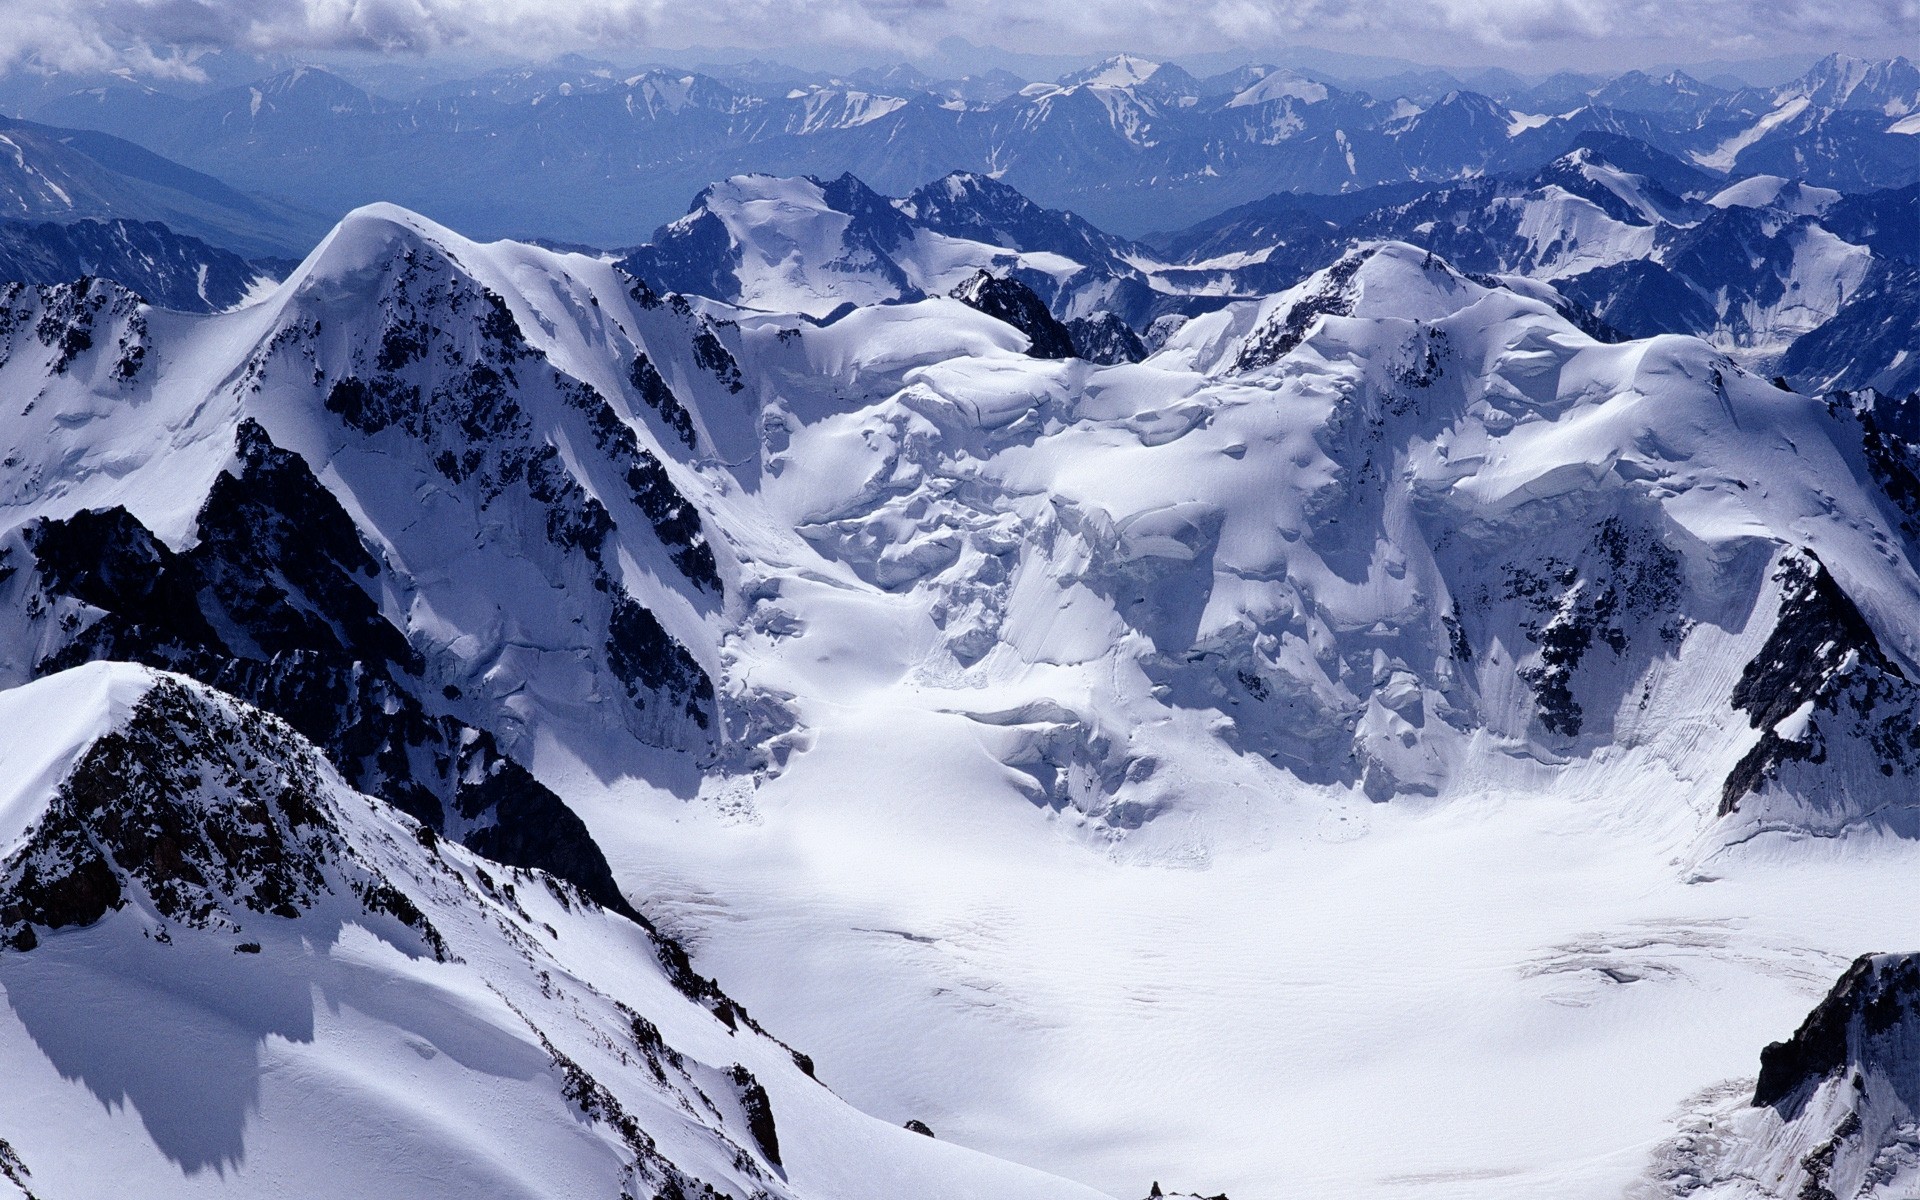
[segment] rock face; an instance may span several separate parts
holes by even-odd
[[[1814,1089],[1851,1067],[1882,1074],[1902,1075],[1913,1065],[1907,1058],[1920,1017],[1920,957],[1912,955],[1866,955],[1856,960],[1789,1039],[1769,1044],[1762,1052],[1752,1104],[1783,1110],[1799,1107]],[[1890,1082],[1912,1085],[1920,1081],[1895,1079]]]
[[[1140,361],[1147,356],[1147,348],[1138,335],[1114,313],[1108,312],[1089,317],[1078,317],[1066,323],[1068,333],[1074,348],[1074,355],[1087,361],[1107,365]]]
[[[1756,658],[1745,667],[1731,697],[1760,733],[1760,741],[1737,763],[1723,786],[1721,814],[1733,813],[1745,796],[1775,782],[1790,765],[1801,774],[1796,790],[1812,798],[1838,800],[1850,786],[1857,786],[1864,767],[1885,777],[1909,777],[1920,765],[1920,696],[1904,671],[1888,658],[1865,619],[1816,556],[1799,554],[1782,560],[1774,575],[1782,593],[1776,628]],[[1871,747],[1865,763],[1854,760],[1851,747]],[[1828,730],[1836,734],[1830,752]]]
[[[1009,278],[997,278],[983,270],[954,290],[953,297],[1020,330],[1029,338],[1028,354],[1034,358],[1055,359],[1075,357],[1076,349],[1071,331],[1052,316],[1045,305],[1033,291],[1017,281]]]
[[[266,714],[225,704],[188,684],[162,677],[139,700],[122,726],[97,739],[77,761],[27,840],[0,863],[0,941],[17,951],[31,951],[47,931],[92,924],[140,898],[163,924],[184,929],[234,931],[257,915],[296,920],[330,894],[351,898],[367,917],[384,913],[412,929],[437,959],[446,959],[443,938],[421,911],[342,837],[325,788],[323,760],[286,725]]]
[[[25,603],[72,630],[33,665],[41,675],[99,659],[140,662],[219,684],[284,718],[327,753],[355,784],[512,866],[539,867],[574,882],[601,904],[627,911],[605,861],[581,823],[555,796],[499,751],[492,735],[431,709],[422,660],[364,589],[381,574],[346,513],[298,457],[273,446],[257,422],[240,426],[235,469],[218,477],[197,520],[193,549],[176,555],[123,508],[86,511],[24,530],[38,585]]]

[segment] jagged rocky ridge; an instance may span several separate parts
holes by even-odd
[[[270,271],[195,238],[179,235],[160,222],[82,220],[68,224],[0,221],[0,280],[37,285],[60,285],[88,275],[104,277],[135,292],[153,304],[178,310],[205,312],[234,307],[258,285],[272,281]]]

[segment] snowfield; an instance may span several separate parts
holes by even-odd
[[[1541,286],[1469,276],[1403,242],[1361,246],[1287,291],[1179,322],[1141,363],[1030,358],[1030,334],[940,292],[968,257],[922,235],[899,260],[860,259],[812,180],[720,195],[749,303],[664,295],[602,259],[464,238],[391,205],[357,211],[274,293],[211,317],[154,311],[124,295],[16,288],[0,311],[0,730],[0,938],[24,921],[33,945],[0,949],[0,1134],[42,1195],[152,1195],[579,1195],[886,1196],[1145,1196],[1150,1187],[1262,1197],[1785,1197],[1828,1175],[1808,1158],[1856,1102],[1823,1064],[1762,1110],[1749,1104],[1763,1046],[1788,1037],[1861,953],[1906,949],[1920,819],[1918,485],[1886,411],[1784,391],[1698,338],[1596,341]],[[65,924],[32,918],[47,845],[77,769],[158,690],[216,730],[238,722],[264,768],[319,778],[331,881],[288,917],[222,891],[217,919],[180,920],[124,860],[126,907]],[[1870,1138],[1891,1145],[1912,1128],[1911,1083],[1872,1093]],[[1883,1157],[1859,1195],[1914,1195],[1920,1161]],[[448,951],[378,904],[351,867],[405,894]],[[928,298],[870,285],[905,261]],[[182,812],[232,804],[195,783]]]

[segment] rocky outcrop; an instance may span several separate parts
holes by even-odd
[[[93,923],[137,897],[167,926],[237,929],[248,913],[294,919],[329,895],[349,896],[366,914],[385,914],[412,928],[437,958],[447,955],[443,938],[417,906],[343,840],[322,782],[322,761],[284,722],[258,711],[233,707],[178,681],[161,679],[141,699],[123,726],[100,737],[79,759],[27,839],[0,866],[0,943],[20,952],[35,949],[42,932]]]
[[[1028,356],[1043,359],[1061,359],[1075,357],[1076,349],[1071,332],[1052,315],[1036,293],[1017,280],[994,276],[983,269],[952,292],[953,297],[986,314],[1013,326],[1029,338]]]

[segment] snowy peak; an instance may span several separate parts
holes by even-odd
[[[688,215],[656,232],[653,243],[623,260],[623,267],[653,286],[721,298],[753,308],[826,316],[843,302],[862,304],[917,295],[917,289],[891,255],[907,231],[898,211],[849,173],[828,184],[810,177],[736,176],[706,188],[696,199]]]
[[[1431,252],[1405,243],[1389,242],[1354,250],[1293,288],[1261,304],[1259,318],[1231,358],[1232,369],[1241,372],[1258,370],[1275,364],[1301,346],[1322,318],[1357,318],[1432,321],[1446,317],[1483,297],[1488,289],[1468,280]]]
[[[1285,101],[1296,101],[1307,104],[1315,104],[1327,100],[1330,94],[1327,85],[1290,71],[1275,69],[1244,89],[1234,94],[1226,103],[1229,108],[1243,107]]]
[[[1897,118],[1920,110],[1920,68],[1904,56],[1878,61],[1866,60],[1843,54],[1832,54],[1817,62],[1804,76],[1776,91],[1776,108],[1798,100],[1823,111],[1855,110],[1870,111]]]
[[[1099,230],[1073,213],[1040,207],[1008,184],[978,173],[954,172],[895,201],[881,196],[849,173],[827,184],[811,178],[738,177],[704,190],[687,216],[656,232],[655,239],[623,260],[621,267],[653,286],[766,311],[798,313],[822,320],[847,307],[948,294],[976,273],[1016,274],[1062,319],[1093,316],[1102,311],[1122,311],[1125,319],[1143,324],[1174,298],[1154,293],[1133,259],[1147,255],[1143,249]]]
[[[1612,216],[1626,223],[1639,225],[1688,224],[1698,218],[1697,207],[1669,191],[1657,181],[1614,165],[1603,153],[1590,147],[1580,147],[1547,166],[1528,181],[1539,187],[1558,185],[1575,194],[1595,201]]]
[[[899,208],[917,224],[943,234],[973,239],[1017,251],[1043,251],[1063,255],[1075,262],[1119,274],[1133,271],[1126,257],[1136,249],[1121,239],[1106,234],[1072,212],[1044,208],[1004,182],[976,173],[956,172],[917,189],[899,202]]]
[[[1167,68],[1158,62],[1123,53],[1110,57],[1090,67],[1061,76],[1056,82],[1061,88],[1081,86],[1101,88],[1130,88],[1153,79]]]
[[[1732,184],[1711,196],[1706,202],[1714,207],[1770,208],[1797,216],[1820,216],[1843,197],[1837,190],[1815,187],[1774,175],[1756,175]]]
[[[418,214],[394,204],[379,202],[360,207],[346,214],[286,281],[295,294],[306,293],[328,303],[348,299],[351,289],[381,278],[406,260],[423,255],[452,264],[460,262],[454,248],[467,244],[467,239]]]

